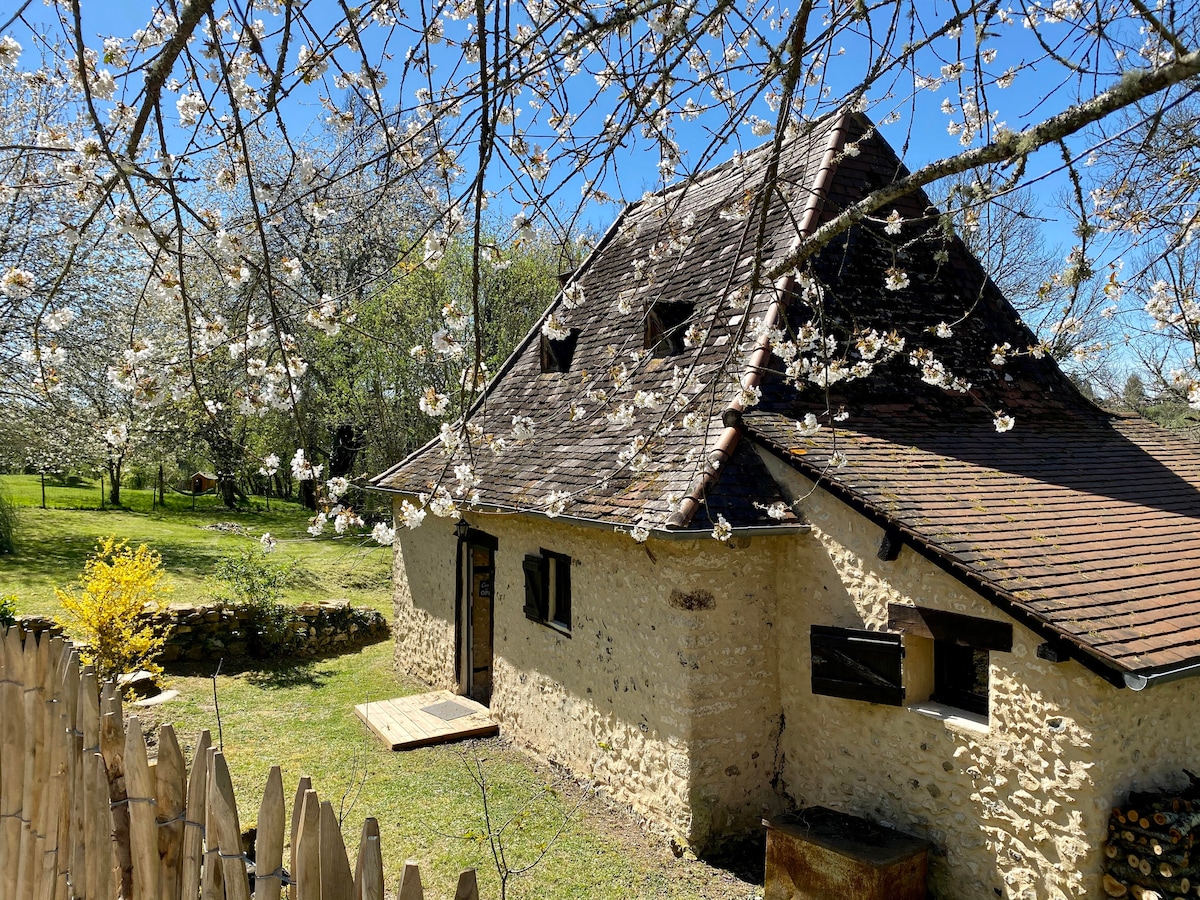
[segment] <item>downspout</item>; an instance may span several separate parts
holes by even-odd
[[[669,529],[685,528],[689,525],[708,492],[719,479],[721,467],[731,459],[743,429],[742,417],[745,410],[741,402],[736,400],[722,411],[723,428],[708,455],[706,465],[693,481],[686,494],[664,525]],[[847,129],[848,114],[843,113],[831,133],[827,147],[813,181],[813,187],[800,220],[798,232],[789,251],[789,255],[796,250],[804,238],[813,232],[836,165],[836,157],[843,145]],[[742,387],[748,389],[759,386],[769,366],[772,354],[769,333],[782,320],[794,283],[794,276],[788,273],[774,283],[774,295],[765,315],[762,331],[741,380]]]

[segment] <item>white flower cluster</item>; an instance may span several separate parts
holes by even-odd
[[[960,393],[965,393],[969,391],[972,385],[959,377],[950,375],[941,361],[928,349],[923,348],[910,352],[909,359],[910,364],[920,369],[922,381],[945,390]]]
[[[14,267],[7,270],[4,275],[0,277],[0,292],[6,297],[17,300],[24,299],[32,295],[36,281],[32,272]]]
[[[309,309],[305,317],[305,323],[312,327],[321,331],[330,338],[340,334],[341,327],[338,305],[329,294],[323,294],[320,299],[319,305]]]
[[[323,465],[314,465],[307,460],[303,448],[298,448],[295,452],[290,464],[292,476],[299,481],[319,480],[323,469]]]
[[[263,476],[270,477],[274,476],[278,471],[280,464],[280,458],[276,453],[271,453],[263,458],[263,464],[259,470],[259,474]]]

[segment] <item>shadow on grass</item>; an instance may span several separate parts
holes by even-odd
[[[224,676],[244,676],[247,683],[264,690],[284,690],[300,687],[320,688],[325,686],[331,676],[337,673],[327,663],[331,657],[282,660],[265,660],[249,658],[223,659],[220,665],[220,674]],[[165,674],[183,677],[211,678],[217,670],[217,664],[211,661],[177,662],[163,664]]]

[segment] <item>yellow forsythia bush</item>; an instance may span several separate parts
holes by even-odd
[[[157,675],[162,671],[155,661],[167,636],[140,616],[143,611],[164,610],[170,587],[161,584],[164,574],[160,555],[142,544],[135,549],[111,535],[99,542],[95,551],[86,562],[77,589],[54,591],[66,614],[59,621],[66,631],[87,645],[81,652],[83,663],[94,665],[99,676],[104,679],[143,669]]]

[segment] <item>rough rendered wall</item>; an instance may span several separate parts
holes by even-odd
[[[685,840],[701,846],[722,832],[753,824],[776,802],[769,784],[777,748],[778,694],[769,623],[773,613],[773,576],[764,558],[769,541],[739,550],[713,541],[636,543],[626,535],[535,518],[480,519],[472,524],[498,537],[496,600],[496,669],[492,709],[500,717],[503,731],[583,775],[602,781],[613,796]],[[542,548],[572,556],[572,628],[570,637],[524,617],[522,558]]]
[[[784,787],[798,805],[820,804],[871,818],[932,841],[931,884],[937,897],[952,900],[995,898],[1090,898],[1100,896],[1100,855],[1111,805],[1131,790],[1178,784],[1180,767],[1200,764],[1200,717],[1195,715],[1196,681],[1162,686],[1140,694],[1114,688],[1074,662],[1052,664],[1034,656],[1040,637],[1015,623],[1013,652],[990,654],[990,719],[985,727],[962,719],[938,720],[910,710],[811,694],[809,630],[811,623],[884,629],[888,602],[905,602],[979,617],[1011,621],[969,589],[906,547],[894,563],[876,559],[882,530],[820,490],[803,504],[817,539],[796,546],[795,570],[806,575],[780,587],[778,640],[795,652],[779,654],[786,727],[782,736]],[[786,476],[798,492],[809,485],[793,473]]]
[[[429,516],[421,527],[414,530],[398,528],[394,548],[393,566],[395,661],[399,669],[436,688],[455,689],[454,654],[454,609],[456,585],[455,567],[457,544],[452,521]],[[399,500],[394,503],[396,520],[400,520]]]
[[[711,541],[635,543],[628,535],[525,517],[475,515],[470,524],[497,538],[495,598],[493,709],[504,734],[603,784],[615,798],[636,808],[656,826],[701,847],[723,833],[754,825],[778,803],[771,785],[778,750],[779,698],[771,626],[774,613],[774,568],[771,557],[782,539],[759,539],[746,548]],[[395,557],[396,659],[402,669],[435,686],[454,688],[453,659],[456,545],[451,523],[429,517],[419,530],[399,532]],[[572,557],[572,627],[570,637],[524,616],[523,557],[544,549]]]

